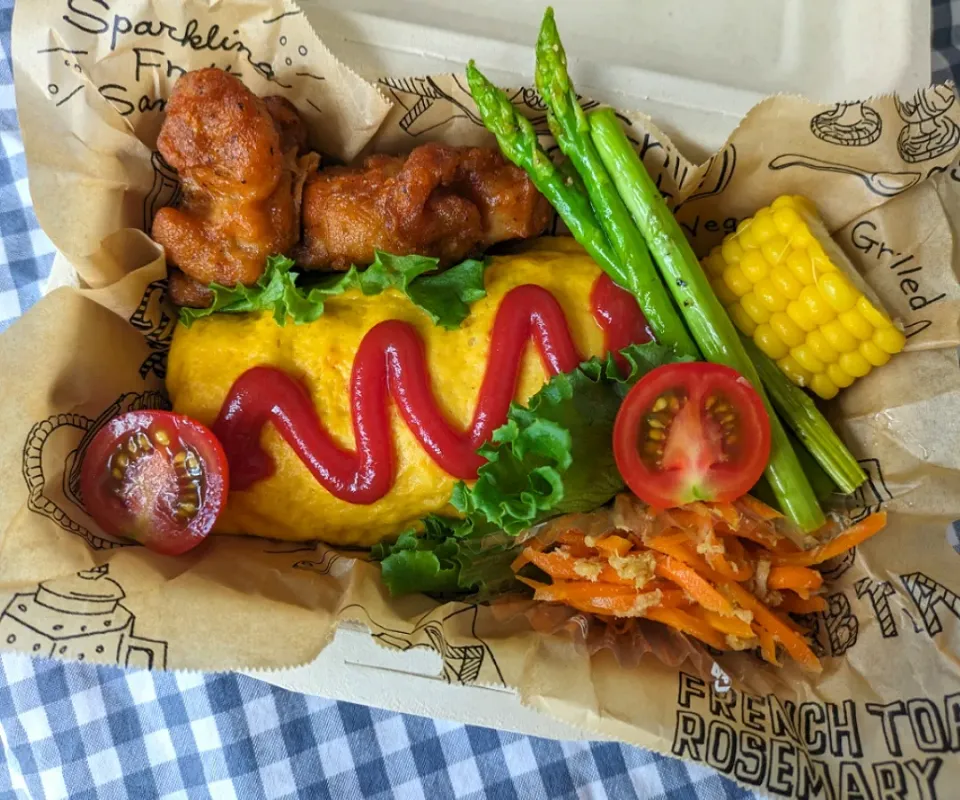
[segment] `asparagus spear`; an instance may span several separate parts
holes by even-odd
[[[561,150],[570,160],[581,177],[598,220],[624,269],[625,282],[618,281],[636,297],[659,342],[674,346],[680,355],[699,357],[699,352],[659,278],[643,238],[618,194],[590,137],[589,123],[579,104],[567,71],[566,56],[555,24],[553,8],[548,7],[544,15],[536,49],[536,85],[549,110],[548,122]]]
[[[683,232],[623,131],[619,122],[610,109],[591,112],[589,119],[592,139],[619,193],[649,245],[661,273],[702,352],[709,361],[728,365],[746,377],[761,395],[769,415],[772,436],[771,457],[765,473],[783,512],[806,532],[822,527],[825,519],[813,490],[761,383],[759,375],[728,315],[716,297]]]
[[[527,173],[536,187],[548,200],[578,241],[605,272],[619,284],[625,285],[628,279],[596,219],[588,199],[572,178],[565,177],[540,146],[531,123],[516,110],[504,92],[497,88],[479,71],[472,60],[467,65],[467,78],[471,93],[486,127],[495,135],[501,150],[508,159]]]
[[[637,286],[643,286],[644,279],[633,271],[635,263],[623,261],[610,245],[607,235],[600,225],[580,180],[563,174],[539,145],[531,123],[515,109],[505,94],[494,86],[470,61],[467,67],[468,85],[486,127],[496,136],[501,150],[507,158],[527,172],[533,182],[556,210],[575,238],[614,281],[635,294],[658,340],[665,344],[673,344],[679,354],[698,356],[696,350],[668,296],[662,289],[659,299],[638,292]],[[648,274],[657,277],[651,263]],[[646,252],[641,237],[642,252]]]
[[[761,380],[775,406],[787,424],[841,491],[846,494],[854,492],[868,478],[861,466],[836,433],[808,394],[791,382],[775,364],[748,337],[741,337],[745,350],[756,367]]]
[[[813,456],[787,428],[787,437],[797,456],[819,502],[824,503],[837,494],[838,488],[835,483]],[[778,503],[765,476],[761,476],[757,484],[749,492],[756,497],[774,508],[778,508]]]

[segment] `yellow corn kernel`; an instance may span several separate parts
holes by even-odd
[[[818,241],[814,240],[808,247],[808,251],[812,263],[815,280],[819,278],[824,274],[837,271],[836,267],[826,254],[822,246]]]
[[[702,263],[705,270],[711,277],[717,277],[721,276],[727,264],[724,260],[719,246],[715,246],[707,257],[703,259]]]
[[[809,333],[806,338],[806,345],[813,354],[824,363],[829,364],[836,362],[840,355],[836,349],[829,342],[821,329]]]
[[[785,310],[787,304],[787,298],[781,294],[773,283],[768,277],[754,284],[753,290],[754,294],[762,304],[772,312]]]
[[[753,334],[753,339],[759,349],[763,351],[770,358],[776,360],[785,357],[789,351],[787,347],[779,337],[778,337],[769,324],[757,325],[757,327]]]
[[[728,307],[737,302],[738,298],[727,286],[725,282],[722,278],[714,278],[710,282],[716,296],[724,307]]]
[[[802,330],[807,333],[816,329],[817,325],[812,319],[805,306],[798,301],[792,301],[787,305],[786,312],[790,319]]]
[[[766,277],[769,272],[770,267],[761,250],[752,249],[747,251],[742,258],[739,265],[745,276],[753,283],[755,283]]]
[[[812,376],[807,370],[805,370],[792,356],[788,355],[776,361],[779,367],[789,379],[797,385],[803,387],[808,386]]]
[[[876,308],[865,296],[860,296],[856,303],[857,309],[860,313],[870,324],[879,329],[893,324],[891,319],[884,313]]]
[[[784,312],[776,312],[771,315],[769,322],[770,326],[780,339],[789,347],[794,347],[800,344],[806,339],[803,330]]]
[[[819,326],[828,322],[836,315],[827,301],[819,293],[816,286],[807,286],[802,290],[798,301],[806,310],[815,326]]]
[[[872,342],[885,352],[892,355],[900,352],[904,347],[906,343],[906,338],[902,331],[891,325],[891,326],[878,329],[872,336]]]
[[[721,253],[726,264],[734,264],[739,262],[744,253],[744,249],[735,237],[730,236],[725,238],[721,246]]]
[[[817,282],[817,288],[836,312],[850,311],[857,304],[859,292],[855,289],[847,278],[839,272],[832,272],[825,275],[820,276]]]
[[[858,339],[851,334],[843,325],[839,320],[834,320],[821,326],[819,330],[831,347],[840,352],[849,352],[855,350],[858,345]]]
[[[757,324],[744,309],[740,303],[734,302],[728,309],[729,315],[739,330],[747,336],[753,336],[757,328]]]
[[[814,274],[819,278],[826,274],[830,274],[839,272],[838,268],[828,256],[825,254],[821,256],[813,257]]]
[[[723,279],[727,286],[737,297],[741,297],[751,290],[752,284],[738,265],[733,265],[726,268],[723,274]]]
[[[758,244],[758,246],[762,246],[777,235],[777,231],[773,216],[769,209],[763,209],[754,216],[752,230],[754,237]]]
[[[885,365],[890,359],[891,355],[887,353],[872,341],[866,341],[861,343],[858,349],[859,353],[874,367],[879,367]]]
[[[809,255],[805,250],[799,249],[791,252],[786,259],[787,266],[800,283],[807,285],[813,284],[814,280],[813,266]]]
[[[843,370],[838,364],[828,364],[826,374],[834,384],[841,388],[847,388],[854,382],[854,378]]]
[[[773,266],[781,263],[789,252],[789,243],[785,237],[778,235],[774,235],[763,244],[761,248],[761,252],[768,263]]]
[[[871,338],[873,334],[874,328],[864,317],[860,315],[856,309],[840,313],[838,318],[845,329],[854,336],[861,340],[865,341]]]
[[[791,248],[799,250],[807,248],[816,240],[805,222],[803,222],[795,227],[788,237]]]
[[[812,348],[805,344],[801,344],[791,349],[790,353],[797,362],[805,369],[812,373],[819,373],[825,371],[825,364],[819,359],[815,355]]]
[[[857,351],[849,353],[844,353],[839,357],[838,364],[843,371],[855,378],[862,377],[869,373],[871,366],[864,356]]]
[[[703,262],[714,289],[738,329],[752,338],[763,352],[776,361],[788,379],[828,400],[905,347],[905,338],[879,305],[875,305],[862,293],[859,278],[848,259],[829,238],[813,203],[801,195],[781,196],[737,225],[736,232],[726,236],[721,244],[713,248]]]
[[[775,210],[773,215],[774,221],[778,231],[789,240],[794,232],[802,227],[805,227],[805,224],[795,209],[791,206],[782,206],[778,208],[774,205]]]
[[[795,277],[785,265],[779,265],[772,268],[770,275],[770,279],[780,292],[790,300],[794,300],[798,298],[803,286]]]
[[[831,399],[837,395],[839,391],[838,386],[824,373],[818,373],[813,375],[810,381],[810,389],[820,397],[826,400]]]
[[[749,317],[757,324],[762,324],[768,322],[770,318],[770,312],[767,308],[758,298],[753,291],[740,298],[740,305]]]
[[[783,209],[787,208],[791,209],[795,209],[796,206],[794,197],[789,195],[781,195],[772,202],[770,207],[775,210]]]
[[[736,237],[741,246],[745,250],[759,248],[759,243],[756,239],[753,230],[753,218],[741,221],[737,226]]]

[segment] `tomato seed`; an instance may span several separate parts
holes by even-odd
[[[170,444],[170,439],[166,432],[158,429],[153,432],[153,438],[156,443],[161,446],[165,447]]]
[[[663,410],[668,406],[668,401],[665,396],[661,395],[655,402],[652,407],[652,412],[658,412]]]
[[[188,450],[184,462],[187,474],[194,476],[200,475],[201,471],[201,466],[199,461],[194,453]]]

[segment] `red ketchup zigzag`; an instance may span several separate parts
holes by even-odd
[[[356,450],[341,449],[327,433],[304,386],[284,372],[269,366],[253,367],[240,376],[231,388],[212,429],[227,451],[232,489],[241,491],[274,474],[274,462],[260,445],[261,428],[270,422],[323,487],[339,499],[356,504],[371,504],[384,496],[394,484],[395,456],[387,403],[391,397],[403,420],[432,459],[449,475],[471,481],[485,460],[475,452],[506,420],[509,404],[515,396],[523,352],[531,339],[535,342],[546,370],[551,374],[572,371],[581,361],[561,307],[549,291],[533,284],[516,287],[504,296],[495,318],[487,364],[474,416],[466,432],[451,426],[436,403],[428,377],[422,342],[414,326],[395,320],[379,323],[364,336],[353,363],[351,385],[352,417]],[[596,280],[590,297],[593,316],[604,332],[606,350],[616,352],[630,344],[651,339],[645,318],[633,298],[604,275]]]

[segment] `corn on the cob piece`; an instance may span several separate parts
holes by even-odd
[[[903,349],[906,340],[843,253],[833,242],[811,202],[802,196],[783,195],[745,220],[703,260],[716,294],[736,325],[795,383],[828,400]]]

